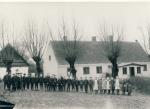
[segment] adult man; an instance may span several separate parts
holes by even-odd
[[[49,77],[47,75],[44,79],[44,86],[46,92],[48,89],[48,79]]]
[[[6,74],[3,79],[4,83],[4,91],[6,88],[6,86],[8,90],[10,90],[11,84],[11,75],[10,74]]]
[[[62,82],[63,84],[63,91],[67,90],[66,89],[66,85],[67,81],[64,77],[62,81],[64,82]]]
[[[78,92],[80,83],[80,81],[76,78],[75,82],[76,92]]]
[[[58,78],[57,82],[58,86],[58,90],[61,91],[62,91],[61,88],[62,90],[62,85],[61,78]]]
[[[114,94],[115,88],[115,79],[112,77],[110,81],[110,87],[112,95]]]
[[[31,84],[31,90],[34,90],[34,84],[35,80],[34,79],[36,78],[32,77],[31,78],[31,82],[30,80]]]
[[[75,89],[75,79],[72,79],[71,81],[72,91],[76,90]]]
[[[85,93],[88,93],[88,85],[89,83],[86,76],[84,82]]]
[[[84,92],[83,91],[83,88],[84,82],[81,76],[80,81],[80,91]]]
[[[43,77],[40,77],[39,80],[40,86],[40,90],[43,90]]]
[[[16,81],[15,77],[16,77],[14,73],[11,79],[12,87],[12,91],[16,91],[17,86],[16,85]]]
[[[29,91],[31,79],[29,74],[25,79],[27,88]]]
[[[71,80],[69,77],[67,80],[67,91],[69,91],[70,92]]]
[[[36,76],[34,79],[35,86],[35,90],[38,90],[39,80],[38,76],[37,78]]]
[[[93,88],[94,82],[92,79],[92,77],[90,77],[89,83],[89,87],[91,94],[93,92]]]
[[[56,91],[57,89],[57,79],[54,74],[53,83],[53,91]]]
[[[101,94],[102,92],[102,78],[99,77],[98,82],[98,89]]]
[[[23,90],[25,90],[26,84],[26,76],[25,75],[27,74],[24,74],[22,78],[22,80]]]

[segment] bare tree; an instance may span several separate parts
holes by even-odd
[[[58,40],[54,39],[54,35],[53,37],[52,32],[50,28],[49,29],[50,34],[52,41],[52,43],[51,44],[57,48],[57,52],[60,53],[64,60],[68,63],[70,68],[69,69],[71,74],[74,79],[76,78],[76,72],[77,72],[75,68],[75,63],[79,55],[80,49],[80,45],[79,41],[81,40],[82,36],[83,35],[79,33],[79,29],[77,24],[76,23],[74,19],[72,25],[67,25],[67,24],[62,17],[62,23],[60,24],[60,28],[58,30]]]
[[[150,57],[150,23],[149,23],[144,27],[146,28],[139,27],[139,29],[142,35],[142,44],[141,44],[143,47],[147,55]]]
[[[26,24],[25,28],[24,29],[24,35],[23,42],[25,47],[36,64],[37,75],[39,78],[40,74],[44,74],[42,73],[43,71],[41,65],[43,55],[49,42],[48,35],[47,35],[45,30],[41,29],[39,29],[39,27],[33,20],[29,20]]]
[[[7,31],[9,30],[8,28],[10,27],[6,26],[5,22],[1,21],[0,26],[0,36],[1,40],[0,41],[1,53],[0,51],[1,62],[3,62],[5,67],[6,67],[6,72],[8,72],[8,74],[11,74],[11,69],[13,61],[14,55],[14,50],[12,46],[12,40],[14,36],[14,32],[12,28],[12,31]]]
[[[17,53],[23,58],[27,61],[28,61],[30,57],[28,53],[27,55],[27,51],[23,43],[24,42],[20,42],[15,40],[13,42],[13,46]]]
[[[99,44],[102,48],[103,46],[104,54],[111,63],[112,65],[112,77],[116,78],[115,77],[118,75],[118,66],[117,61],[118,57],[121,55],[121,45],[123,38],[123,28],[116,27],[116,29],[114,26],[110,26],[105,24],[103,25],[99,25],[98,34],[99,32],[100,40],[100,44]]]

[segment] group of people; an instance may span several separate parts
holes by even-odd
[[[121,82],[120,81],[119,77],[113,78],[109,76],[100,78],[94,77],[96,78],[89,77],[91,78],[84,77],[86,78],[81,77],[80,79],[76,78],[77,79],[69,79],[71,78],[66,79],[62,77],[56,78],[55,76],[37,77],[26,76],[25,74],[22,76],[14,75],[12,76],[8,74],[6,75],[5,75],[3,79],[4,83],[4,90],[14,91],[21,90],[34,90],[49,91],[53,92],[57,91],[62,92],[62,91],[71,92],[69,91],[76,92],[94,93],[97,94],[99,93],[104,94],[120,94],[121,91],[122,93],[123,94],[128,93],[128,95],[130,95],[132,91],[132,89],[131,85],[129,81],[125,81]]]

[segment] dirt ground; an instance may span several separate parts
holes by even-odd
[[[75,108],[84,109],[150,109],[150,105],[149,100],[150,102],[150,96],[146,95],[143,95],[139,93],[134,92],[131,96],[117,95],[105,95],[101,94],[97,95],[93,94],[87,94],[80,92],[79,93],[75,92],[53,92],[35,91],[26,91],[20,92],[22,91],[19,91],[11,93],[8,94],[7,92],[7,99],[16,104],[14,109],[77,109]]]

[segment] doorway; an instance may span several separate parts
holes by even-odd
[[[130,75],[131,77],[135,76],[135,71],[134,67],[130,67],[129,70],[130,68]]]

